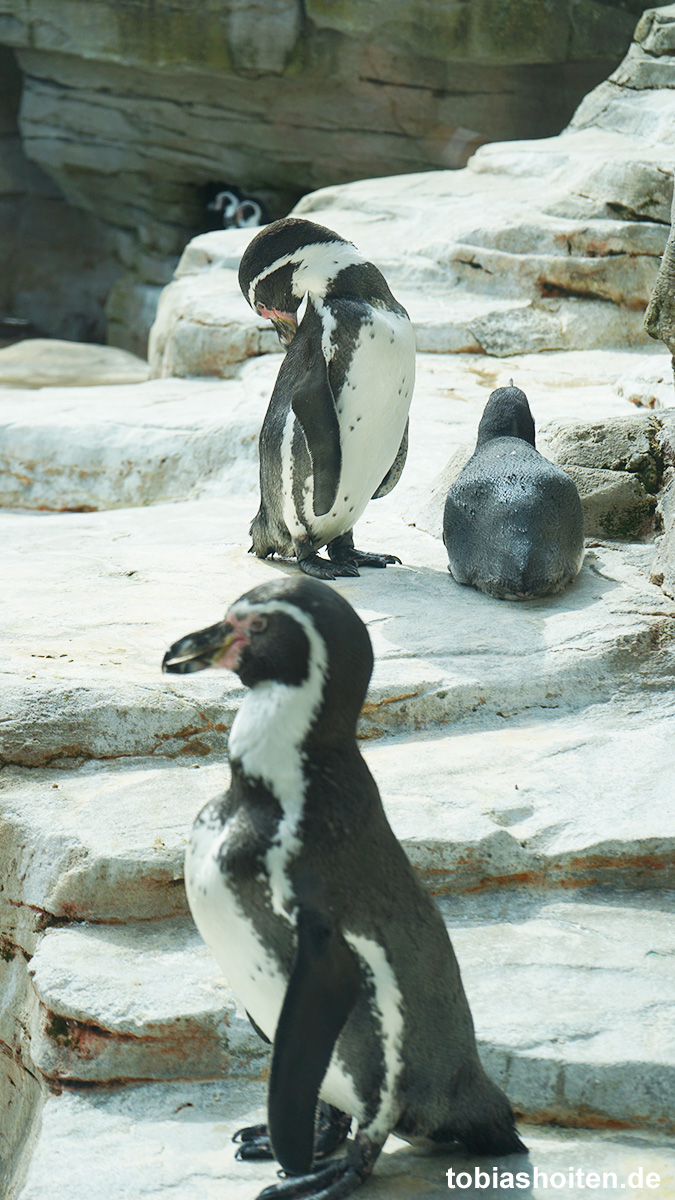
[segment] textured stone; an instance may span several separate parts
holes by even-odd
[[[223,384],[165,381],[118,387],[55,388],[28,393],[18,389],[0,391],[0,418],[6,431],[0,456],[0,504],[28,509],[81,511],[152,504],[180,499],[204,491],[214,480],[234,470],[242,484],[252,485],[256,472],[257,435],[271,390],[268,371],[262,370],[254,380],[244,378],[224,389]]]
[[[377,782],[392,825],[417,870],[435,892],[501,887],[521,883],[556,885],[620,884],[625,887],[675,887],[675,825],[662,786],[675,768],[670,728],[674,714],[671,699],[645,693],[641,698],[647,721],[636,721],[632,697],[564,714],[554,708],[555,698],[505,725],[505,715],[483,715],[481,707],[452,725],[417,733],[414,740],[387,737],[362,742],[362,751]],[[4,933],[28,952],[35,950],[37,931],[50,918],[112,922],[165,917],[188,911],[182,883],[186,837],[201,804],[229,786],[225,730],[220,731],[211,756],[176,761],[139,759],[85,764],[75,770],[5,768],[0,779]],[[607,760],[613,763],[611,784],[606,779]],[[599,797],[589,814],[587,795]]]
[[[481,1054],[490,1072],[508,1091],[516,1110],[539,1119],[574,1124],[579,1120],[577,1093],[583,1092],[585,1115],[592,1122],[673,1128],[672,1099],[675,1082],[675,1029],[669,1000],[675,980],[675,941],[670,914],[640,892],[631,899],[609,893],[601,899],[558,898],[537,895],[445,898],[440,904],[456,950],[473,1013]],[[34,1063],[50,1078],[107,1082],[115,1079],[258,1075],[267,1062],[268,1050],[253,1031],[243,1013],[235,1012],[230,990],[190,922],[119,928],[74,928],[48,931],[29,965],[39,1004],[29,1026]],[[658,1047],[653,1035],[655,1020],[659,1029]]]
[[[657,543],[657,549],[651,573],[651,581],[662,587],[667,596],[675,597],[675,471],[672,467],[667,471],[666,484],[659,501],[659,513],[663,532]]]
[[[203,1200],[249,1200],[264,1187],[277,1181],[275,1163],[236,1163],[231,1138],[236,1129],[264,1118],[265,1084],[245,1081],[145,1084],[124,1090],[90,1089],[51,1097],[44,1113],[39,1151],[35,1156],[20,1200],[43,1200],[59,1178],[65,1200],[91,1190],[92,1178],[105,1181],[105,1200],[127,1200],[128,1196],[154,1197],[169,1189],[174,1200],[193,1200],[196,1187]],[[416,1200],[443,1200],[457,1194],[476,1200],[486,1196],[509,1200],[519,1193],[508,1185],[488,1191],[462,1187],[449,1192],[446,1171],[474,1172],[475,1167],[502,1172],[522,1170],[534,1185],[529,1194],[545,1196],[549,1177],[556,1176],[567,1200],[588,1200],[587,1173],[598,1172],[596,1196],[603,1200],[616,1196],[612,1175],[620,1189],[641,1168],[643,1179],[653,1172],[660,1176],[659,1192],[650,1192],[661,1200],[672,1200],[675,1190],[672,1142],[666,1135],[650,1132],[547,1129],[520,1124],[520,1131],[530,1150],[529,1158],[477,1160],[456,1152],[429,1153],[416,1151],[392,1136],[375,1166],[373,1180],[363,1186],[363,1196],[377,1195],[384,1200],[414,1196]],[[535,1167],[540,1175],[534,1184]]]
[[[584,515],[584,529],[587,537],[642,538],[652,529],[658,489],[663,475],[663,458],[659,445],[661,426],[658,418],[640,414],[596,423],[562,424],[541,429],[540,447],[547,456],[570,474],[580,493]]]
[[[672,359],[670,355],[640,356],[632,369],[617,378],[614,387],[617,395],[638,407],[652,409],[671,408],[675,403]]]
[[[148,369],[145,361],[115,347],[46,339],[27,339],[0,350],[0,388],[87,387],[94,385],[136,383],[147,379]]]
[[[34,1064],[47,1078],[88,1081],[112,1081],[123,1079],[201,1078],[222,1075],[256,1077],[267,1064],[268,1050],[243,1013],[236,1011],[232,992],[215,967],[214,960],[189,919],[178,921],[126,926],[122,929],[81,927],[47,931],[28,967],[38,1000],[30,1024],[31,1053]]]

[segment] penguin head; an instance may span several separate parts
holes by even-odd
[[[477,447],[481,446],[492,439],[500,437],[517,437],[535,446],[535,426],[525,392],[514,386],[512,381],[509,386],[496,389],[491,394],[486,405],[478,428]]]
[[[267,226],[252,239],[242,257],[239,270],[239,283],[246,300],[259,315],[271,319],[282,342],[288,346],[297,332],[297,311],[306,293],[323,295],[336,275],[345,267],[364,260],[354,246],[329,229],[304,219],[284,218]]]
[[[182,638],[171,646],[162,663],[163,672],[185,674],[216,666],[233,670],[247,687],[276,683],[299,689],[312,678],[320,684],[322,703],[318,718],[336,734],[354,727],[364,700],[373,665],[372,647],[366,627],[351,606],[337,591],[314,579],[300,576],[262,584],[241,596],[229,609],[223,621]]]

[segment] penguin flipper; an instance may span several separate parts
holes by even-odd
[[[404,467],[406,460],[408,448],[408,442],[409,420],[407,420],[400,446],[392,465],[372,497],[372,499],[381,498],[389,493],[394,488],[400,477]]]
[[[360,974],[356,957],[341,934],[331,921],[314,910],[302,908],[298,917],[298,950],[275,1035],[268,1096],[268,1128],[275,1155],[284,1170],[297,1175],[307,1174],[311,1169],[314,1153],[315,1122],[320,1088],[340,1033],[357,1001],[360,989]]]
[[[326,362],[322,354],[318,354],[310,361],[305,373],[292,392],[291,407],[303,431],[312,465],[313,485],[313,508],[315,517],[330,512],[337,495],[341,469],[340,431],[333,392],[330,384]]]

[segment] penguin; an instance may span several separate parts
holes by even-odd
[[[222,185],[210,185],[203,191],[209,198],[205,205],[210,228],[251,228],[266,224],[269,220],[269,212],[261,199],[247,195],[240,189],[230,184]]]
[[[343,596],[320,581],[297,574],[253,588],[233,604],[222,622],[178,640],[166,653],[162,670],[181,674],[212,667],[232,669],[248,690],[230,729],[230,790],[202,808],[192,830],[185,865],[186,890],[195,922],[256,1028],[273,1045],[266,1126],[251,1126],[237,1135],[242,1146],[253,1145],[254,1157],[272,1153],[292,1179],[264,1189],[258,1200],[281,1200],[288,1196],[327,1200],[348,1195],[368,1176],[390,1131],[421,1146],[459,1142],[473,1155],[525,1154],[508,1099],[487,1075],[478,1057],[472,1019],[452,946],[436,903],[416,875],[387,821],[376,785],[357,747],[356,725],[374,664],[370,639],[364,624]],[[353,1117],[359,1126],[345,1156],[321,1165],[321,1158],[344,1139]],[[315,1155],[316,1106],[320,1123]]]
[[[535,427],[526,394],[511,383],[491,393],[480,421],[475,451],[448,493],[444,509],[443,538],[449,557],[449,570],[457,583],[469,585],[499,599],[529,599],[559,592],[575,579],[581,569],[584,553],[583,514],[579,492],[568,474],[545,458],[535,449]]]
[[[239,282],[245,298],[258,315],[271,319],[286,350],[260,434],[260,506],[250,528],[253,554],[265,558],[273,554],[295,558],[303,573],[322,579],[359,575],[359,567],[381,567],[401,561],[395,555],[367,553],[354,548],[352,529],[370,499],[387,495],[399,479],[407,455],[409,410],[415,376],[415,345],[413,329],[406,310],[394,298],[381,272],[349,242],[329,229],[303,219],[285,218],[266,227],[251,240],[240,261]],[[306,306],[300,322],[298,310],[306,297]],[[316,553],[326,545],[328,560]]]

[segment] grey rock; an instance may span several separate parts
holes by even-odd
[[[38,1153],[34,1156],[21,1200],[43,1200],[58,1177],[65,1199],[92,1190],[91,1179],[105,1181],[105,1200],[125,1200],[130,1195],[150,1197],[170,1188],[174,1200],[193,1200],[196,1186],[204,1200],[218,1200],[225,1194],[233,1200],[248,1200],[264,1187],[277,1181],[274,1163],[239,1163],[234,1160],[233,1132],[265,1117],[265,1084],[240,1080],[224,1082],[141,1084],[127,1090],[95,1088],[50,1097],[44,1113]],[[668,1185],[673,1165],[671,1140],[667,1134],[648,1131],[559,1129],[521,1123],[519,1129],[530,1150],[529,1159],[489,1160],[489,1179],[494,1165],[500,1173],[522,1169],[530,1182],[539,1171],[537,1190],[542,1192],[552,1176],[564,1184],[568,1200],[588,1200],[587,1172],[602,1200],[610,1200],[614,1177],[619,1188],[641,1168],[643,1180],[654,1172]],[[473,1174],[478,1162],[460,1153],[422,1154],[391,1137],[375,1167],[373,1181],[364,1185],[363,1196],[415,1196],[422,1200],[448,1200],[447,1169]],[[513,1179],[494,1189],[491,1194],[501,1200],[513,1200]],[[462,1187],[461,1194],[474,1200],[486,1195],[486,1191]]]
[[[672,356],[663,354],[640,357],[634,367],[616,380],[614,388],[617,395],[640,408],[655,409],[669,409],[675,404],[675,394]]]
[[[257,1076],[266,1064],[269,1051],[243,1014],[236,1011],[231,989],[214,968],[212,957],[196,932],[190,919],[179,921],[126,926],[122,929],[83,927],[49,931],[42,940],[28,967],[37,999],[30,1021],[31,1053],[34,1065],[51,1080],[109,1081],[138,1078],[145,1079]]]
[[[667,596],[675,597],[675,471],[671,466],[666,473],[666,484],[659,500],[659,515],[663,532],[657,542],[657,548],[650,578],[652,582],[661,587]]]
[[[660,422],[657,417],[638,415],[603,422],[547,427],[541,430],[540,445],[546,455],[569,473],[580,492],[584,514],[584,529],[587,537],[625,538],[643,538],[651,529],[656,506],[656,498],[663,472],[663,460],[659,445]]]
[[[0,350],[0,388],[85,387],[94,385],[135,383],[146,380],[148,373],[147,363],[139,358],[115,347],[48,339],[26,339]]]

